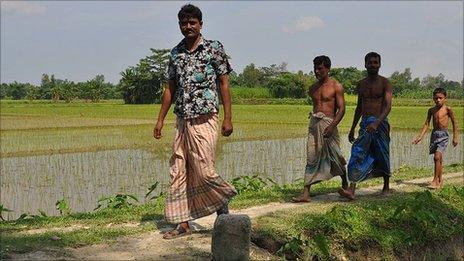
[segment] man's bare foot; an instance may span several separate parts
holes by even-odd
[[[342,196],[351,200],[354,200],[355,199],[355,195],[354,194],[351,190],[347,189],[340,188],[338,191],[338,193]]]
[[[186,228],[180,224],[173,230],[167,232],[163,235],[163,239],[172,239],[187,235],[189,235],[191,232],[190,228]]]
[[[292,198],[292,200],[290,200],[294,203],[305,203],[310,202],[310,198],[309,197],[307,198],[303,196],[299,196],[301,197]]]
[[[386,189],[382,189],[381,193],[379,194],[382,196],[388,196],[396,192],[394,189],[390,188]]]

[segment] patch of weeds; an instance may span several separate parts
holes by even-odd
[[[56,202],[55,205],[57,209],[60,213],[62,215],[70,215],[72,211],[68,203],[65,199],[61,199]]]
[[[118,194],[115,196],[109,197],[105,197],[98,200],[98,205],[94,210],[100,209],[101,207],[115,209],[126,208],[130,206],[133,206],[135,204],[132,201],[138,202],[138,200],[134,195],[126,194]]]

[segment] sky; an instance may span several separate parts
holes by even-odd
[[[287,70],[295,72],[299,70],[306,72],[312,71],[312,60],[316,55],[326,54],[332,59],[332,67],[350,67],[364,68],[364,55],[371,50],[382,54],[382,67],[380,73],[388,77],[394,72],[410,68],[414,77],[422,78],[428,75],[444,74],[446,79],[462,82],[463,76],[463,1],[398,1],[394,2],[360,1],[343,2],[335,1],[225,1],[193,1],[189,3],[199,6],[203,13],[203,26],[202,33],[205,38],[221,41],[231,59],[230,63],[237,73],[241,73],[246,65],[253,63],[257,66],[266,66],[288,62]],[[188,2],[153,1],[7,1],[1,0],[1,71],[0,82],[7,83],[15,81],[39,84],[43,73],[54,74],[56,78],[74,81],[86,81],[102,73],[107,81],[117,83],[121,77],[119,72],[137,64],[140,59],[150,54],[150,48],[173,48],[182,38],[178,25],[177,13],[182,5]]]

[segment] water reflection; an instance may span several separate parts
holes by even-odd
[[[15,218],[24,212],[35,213],[39,209],[50,215],[55,215],[59,214],[54,205],[57,200],[66,199],[74,212],[89,211],[95,208],[100,197],[120,193],[135,194],[143,203],[143,198],[149,185],[158,180],[165,186],[169,183],[168,164],[167,155],[157,156],[149,152],[142,150],[127,149],[80,153],[6,158],[1,159],[1,202],[6,207],[15,211],[4,215],[10,219]],[[305,163],[305,138],[294,139],[251,141],[225,143],[218,151],[216,166],[220,175],[229,180],[235,176],[257,174],[271,178],[280,184],[288,183],[302,177]],[[413,146],[410,142],[416,133],[398,132],[391,134],[391,163],[392,169],[396,169],[402,165],[421,167],[433,166],[432,157],[428,155],[428,141],[424,140],[421,144]],[[462,143],[463,139],[461,134],[461,144],[455,148],[449,145],[444,158],[445,164],[461,163],[463,159]],[[345,135],[342,135],[342,150],[347,160],[350,153],[350,146]]]

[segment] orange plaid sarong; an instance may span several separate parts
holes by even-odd
[[[173,152],[170,162],[170,169],[171,183],[166,197],[165,212],[165,217],[167,222],[176,224],[209,215],[217,211],[231,198],[237,193],[234,187],[226,182],[216,173],[214,165],[215,161],[215,151],[217,139],[218,119],[217,114],[210,114],[191,119],[177,118],[175,138],[173,144]]]

